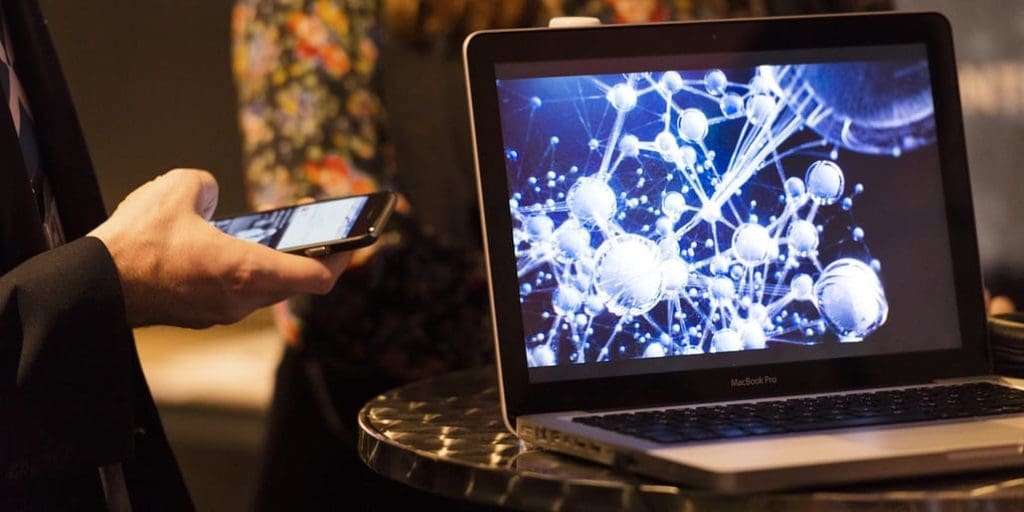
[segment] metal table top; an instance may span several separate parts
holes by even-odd
[[[360,413],[360,456],[376,472],[414,487],[458,499],[525,510],[649,511],[810,510],[866,511],[1024,510],[1024,470],[894,481],[837,488],[732,496],[669,484],[638,476],[620,473],[600,465],[528,447],[505,429],[500,417],[495,369],[489,367],[448,374],[395,389],[368,402]]]

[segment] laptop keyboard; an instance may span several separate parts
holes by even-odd
[[[1024,412],[1024,391],[987,383],[964,384],[765,401],[759,402],[671,409],[577,417],[572,421],[664,444],[692,442],[811,431],[885,425],[934,420],[1019,413]]]

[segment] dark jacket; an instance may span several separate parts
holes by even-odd
[[[110,254],[98,239],[83,236],[107,217],[76,115],[43,18],[34,0],[0,0],[16,57],[17,70],[33,112],[43,166],[51,182],[68,244],[48,251],[8,108],[0,108],[0,401],[0,510],[88,510],[106,507],[97,467],[122,461],[130,498],[135,510],[186,510],[194,508],[168,445],[143,374],[125,316],[125,306],[117,271]]]

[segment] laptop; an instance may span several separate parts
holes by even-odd
[[[1024,464],[1024,394],[1009,381],[992,374],[953,48],[948,22],[938,13],[897,13],[479,32],[467,38],[464,50],[503,414],[508,428],[527,443],[666,481],[739,493],[1016,466]]]

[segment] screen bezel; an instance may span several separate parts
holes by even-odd
[[[311,249],[326,248],[325,255],[335,251],[354,249],[371,244],[378,238],[391,213],[397,197],[395,193],[388,191],[380,191],[366,194],[325,198],[308,203],[285,206],[237,215],[215,218],[210,221],[215,222],[234,218],[299,208],[315,204],[366,197],[366,201],[363,205],[347,236],[341,238],[319,241],[304,245],[291,247],[281,251],[290,254],[304,254]]]
[[[464,54],[477,162],[477,175],[504,412],[511,425],[518,415],[565,410],[588,410],[725,400],[915,383],[990,373],[980,270],[951,31],[947,20],[938,13],[888,13],[864,15],[820,16],[559,29],[534,29],[479,32],[466,39]],[[494,65],[499,64],[647,56],[811,49],[923,43],[927,49],[934,100],[937,146],[940,159],[962,347],[955,349],[727,368],[538,383],[529,383],[512,237],[512,221],[508,206],[509,188],[506,176]],[[769,386],[730,386],[731,379],[771,374],[777,381]]]

